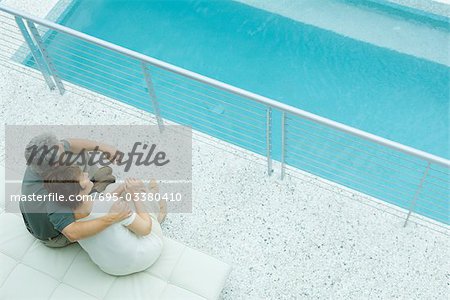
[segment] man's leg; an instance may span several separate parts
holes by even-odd
[[[96,171],[91,179],[94,183],[94,185],[92,191],[98,192],[102,192],[111,184],[116,182],[116,178],[112,174],[112,170],[109,166],[105,166],[100,168]]]

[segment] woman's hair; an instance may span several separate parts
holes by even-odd
[[[76,200],[75,196],[79,194],[82,189],[80,182],[80,178],[82,174],[81,169],[77,166],[58,166],[48,173],[48,174],[44,180],[44,186],[48,192],[53,193],[64,196],[63,201],[59,201],[60,204],[73,210],[80,206],[83,200]],[[68,199],[71,195],[74,199]]]

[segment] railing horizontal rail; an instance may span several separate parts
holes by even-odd
[[[0,11],[24,18],[40,25],[75,37],[127,56],[150,64],[169,71],[215,87],[252,100],[271,107],[338,130],[373,142],[396,150],[425,160],[429,162],[438,164],[443,166],[450,167],[450,160],[437,156],[431,154],[399,143],[355,128],[302,110],[280,102],[227,84],[159,60],[137,52],[91,36],[50,21],[30,15],[30,14],[8,7],[0,3]]]

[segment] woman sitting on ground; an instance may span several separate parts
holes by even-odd
[[[109,227],[95,235],[78,241],[81,246],[89,255],[95,264],[106,273],[114,275],[125,275],[145,270],[155,262],[161,253],[163,245],[163,237],[160,225],[166,214],[164,201],[159,202],[159,215],[148,213],[142,202],[136,197],[137,193],[158,193],[158,188],[154,179],[150,183],[150,191],[146,188],[141,180],[127,179],[124,184],[119,185],[109,194],[118,198],[125,206],[130,202],[134,203],[134,213],[124,220]],[[114,202],[107,194],[101,195],[91,192],[93,185],[87,174],[82,172],[78,166],[62,166],[57,168],[46,177],[45,186],[49,192],[64,196],[63,200],[58,203],[73,212],[76,221],[84,221],[97,218],[107,213]],[[131,192],[133,201],[126,201],[121,197]]]

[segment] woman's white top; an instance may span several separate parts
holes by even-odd
[[[153,228],[160,225],[154,223],[158,221],[152,218],[152,229],[151,233],[145,236],[138,236],[126,227],[132,223],[136,217],[135,212],[131,216],[120,222],[115,223],[93,236],[77,241],[80,245],[88,254],[92,260],[101,270],[112,275],[125,275],[145,270],[153,264],[160,255],[163,247],[163,242],[161,237],[157,235]],[[90,215],[77,221],[83,221],[92,220],[103,216],[107,213],[114,202],[112,201],[100,201],[93,194],[93,206]]]

